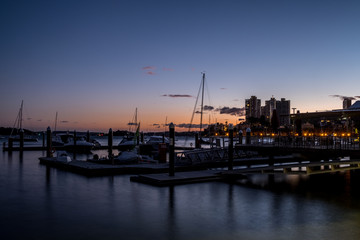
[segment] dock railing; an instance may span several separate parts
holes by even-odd
[[[300,148],[309,148],[332,149],[344,149],[348,150],[352,149],[357,150],[355,149],[360,149],[359,141],[355,138],[351,137],[335,136],[265,136],[267,137],[259,136],[251,136],[251,145],[267,145],[287,147]]]

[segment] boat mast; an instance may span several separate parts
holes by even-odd
[[[23,104],[23,100],[22,100],[20,109],[19,113],[19,117],[18,122],[19,120],[18,125],[18,129],[21,130],[22,128],[22,118]]]
[[[203,117],[203,108],[204,94],[204,90],[205,76],[205,72],[201,73],[203,74],[202,81],[202,95],[201,106],[201,110],[200,125],[200,132],[199,134],[201,140],[202,121]]]

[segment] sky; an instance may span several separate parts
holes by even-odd
[[[341,96],[353,97],[360,95],[360,2],[341,0],[226,0],[219,1],[205,0],[160,1],[140,0],[32,1],[2,0],[0,4],[0,126],[13,127],[22,99],[24,103],[23,127],[32,130],[45,130],[49,126],[54,129],[56,112],[58,113],[57,130],[89,130],[94,131],[127,130],[137,108],[142,131],[163,131],[165,123],[174,122],[177,131],[187,130],[180,127],[190,123],[194,107],[198,111],[200,105],[195,106],[203,71],[206,75],[204,105],[210,106],[203,116],[205,123],[226,122],[236,124],[242,116],[245,100],[253,95],[261,99],[262,105],[273,96],[277,99],[285,98],[291,101],[291,107],[304,112],[322,111],[342,108]],[[195,113],[193,124],[200,123],[200,115]]]

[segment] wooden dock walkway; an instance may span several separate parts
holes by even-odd
[[[39,159],[41,164],[48,166],[53,167],[87,176],[103,176],[108,175],[131,174],[140,174],[161,173],[165,173],[169,171],[169,163],[149,163],[127,164],[117,165],[96,163],[85,161],[72,160],[72,161],[67,163],[61,161],[57,161],[55,157],[48,158],[46,157],[40,157]],[[203,170],[206,168],[199,166],[176,166],[175,170],[179,172],[184,171],[194,171]]]
[[[195,183],[213,181],[221,180],[222,178],[219,170],[203,170],[201,171],[197,171],[177,172],[173,175],[175,176],[171,176],[167,173],[152,174],[133,176],[129,179],[132,181],[139,182],[152,185],[161,186],[169,186],[182,184]]]

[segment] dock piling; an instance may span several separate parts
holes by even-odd
[[[76,141],[77,135],[76,130],[74,130],[74,134],[73,139],[74,137],[73,142],[74,140],[73,154],[73,158],[76,159],[76,147],[77,149],[76,145]]]
[[[86,141],[89,142],[90,142],[90,133],[88,129],[86,136]]]
[[[47,129],[46,136],[47,136],[47,140],[46,143],[47,141],[46,152],[46,156],[49,157],[47,158],[52,157],[52,153],[51,148],[52,148],[51,144],[52,146],[51,136],[51,132],[50,125]]]
[[[197,132],[195,135],[195,147],[196,149],[201,148],[199,139],[199,135]]]
[[[233,170],[233,125],[231,124],[229,124],[229,137],[228,154],[228,158],[229,156],[228,163],[228,170]]]
[[[252,129],[248,128],[246,130],[246,144],[251,144],[251,130]]]
[[[20,134],[20,151],[23,151],[24,145],[24,131],[21,127],[20,132],[19,136]]]
[[[173,123],[171,122],[169,126],[169,134],[170,138],[169,149],[169,176],[174,176],[175,174],[174,159],[175,153],[174,149],[175,150],[174,146],[175,144],[175,128]]]
[[[241,129],[239,132],[239,144],[242,144],[243,142],[243,132]]]
[[[11,137],[9,137],[8,142],[8,150],[11,151],[13,150],[13,138]]]
[[[45,132],[42,132],[42,147],[46,148],[45,147]]]
[[[113,139],[113,133],[112,128],[110,128],[108,134],[108,157],[111,161],[113,165],[114,164],[113,153],[112,155]]]

